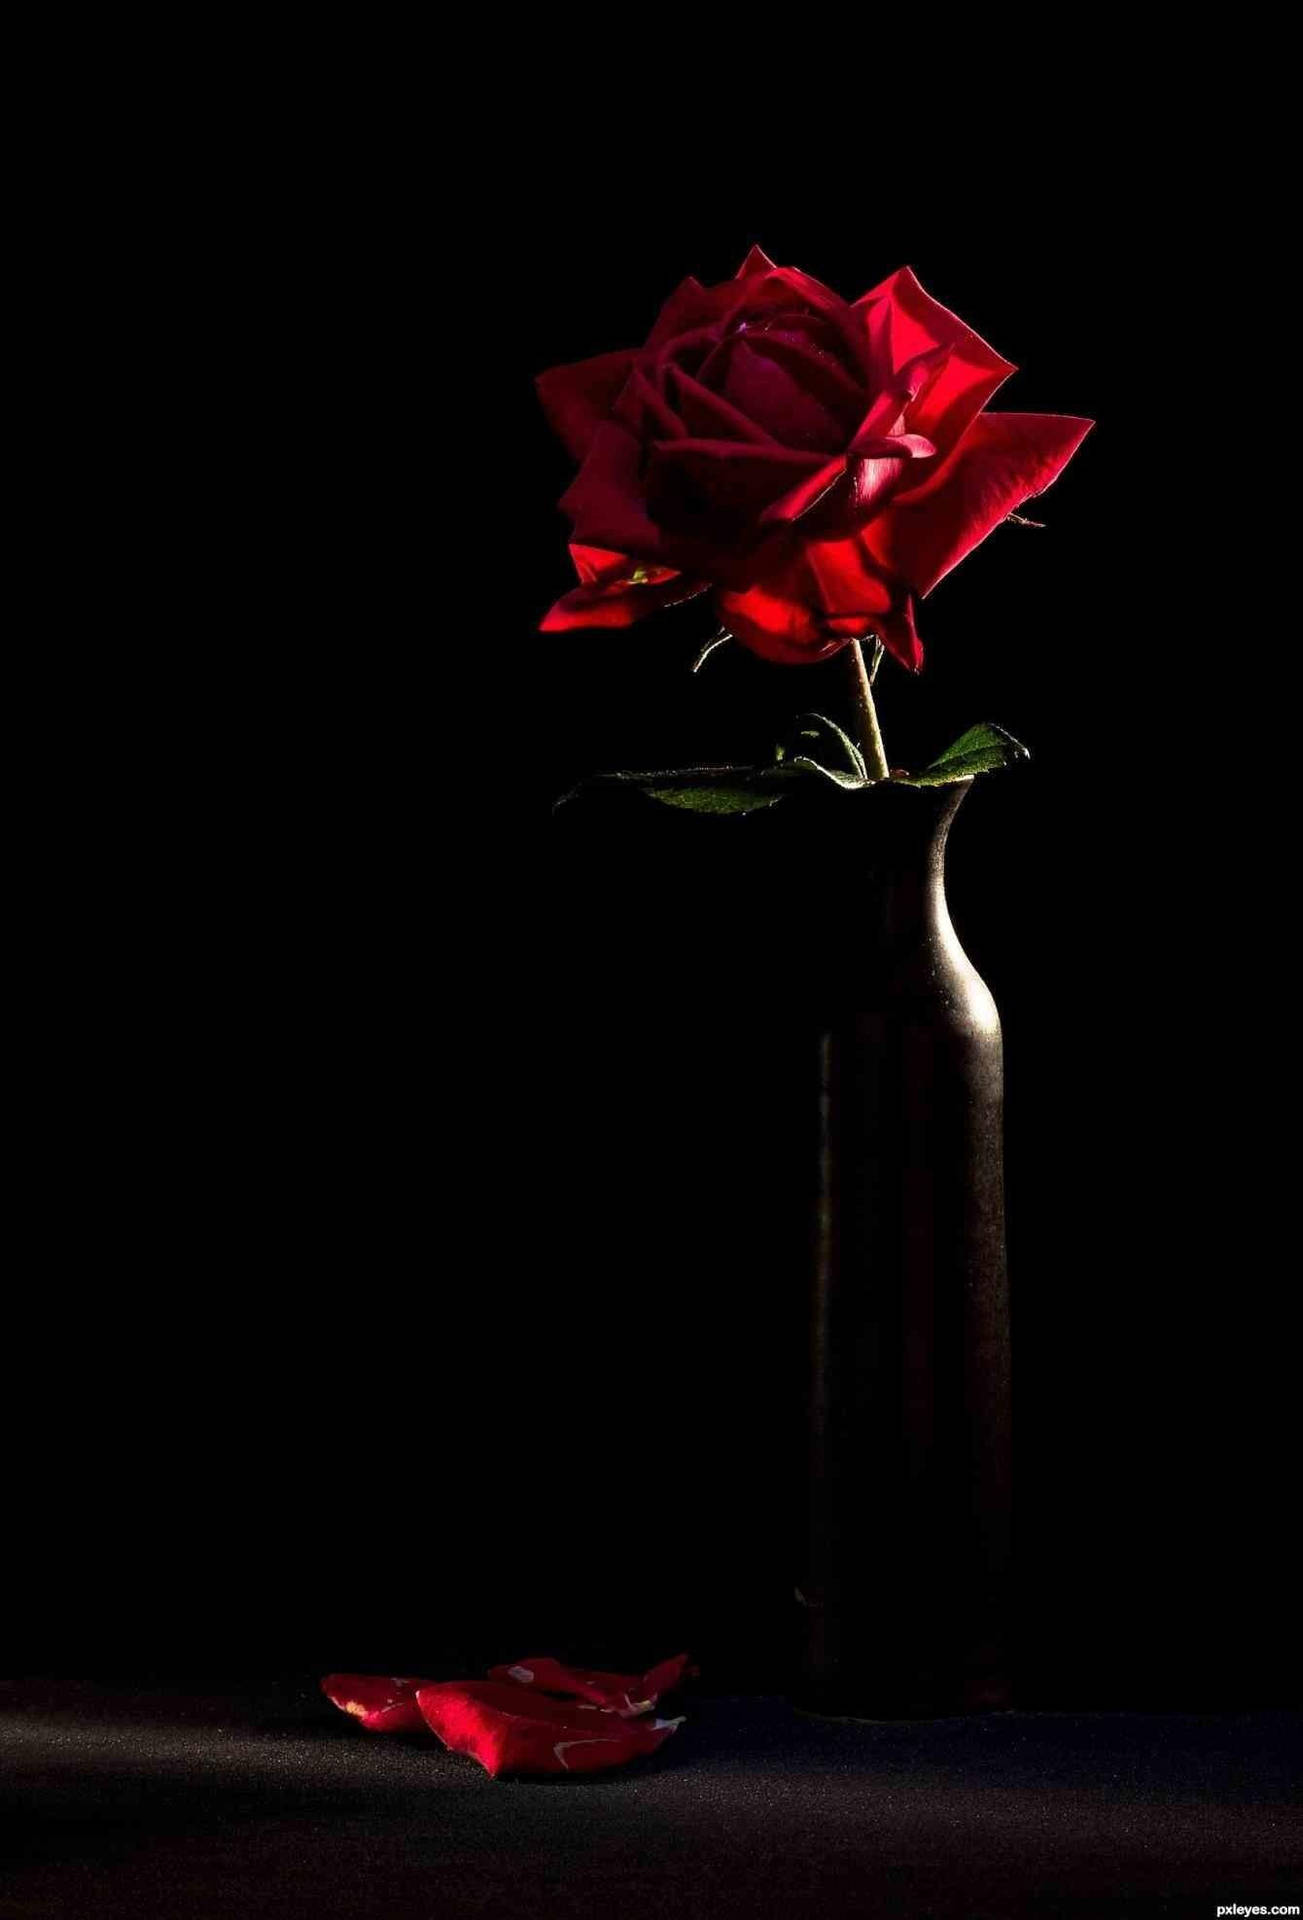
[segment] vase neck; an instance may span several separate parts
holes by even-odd
[[[866,794],[864,807],[843,815],[847,831],[843,857],[853,862],[844,877],[855,876],[845,893],[858,919],[860,936],[872,945],[894,950],[921,943],[951,943],[954,939],[946,898],[945,851],[950,826],[967,792],[967,783],[939,788],[916,789],[897,786]]]

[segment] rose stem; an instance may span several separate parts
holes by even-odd
[[[866,666],[861,643],[857,638],[850,642],[849,649],[853,676],[860,713],[861,739],[871,781],[890,777],[872,691],[872,679],[876,673],[883,652],[882,643],[876,640],[872,673]]]

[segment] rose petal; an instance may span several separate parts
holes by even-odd
[[[914,461],[926,459],[936,453],[933,444],[921,435],[900,434],[875,438],[860,435],[860,452],[847,462],[850,482],[842,516],[846,533],[857,528],[879,511],[885,502],[900,488],[910,486]]]
[[[878,385],[889,388],[893,377],[919,356],[941,345],[952,348],[948,359],[910,409],[910,427],[932,439],[942,451],[950,451],[970,422],[1015,368],[961,320],[926,293],[910,269],[905,266],[855,303],[872,351]]]
[[[936,452],[935,445],[924,436],[912,433],[875,436],[863,435],[857,436],[856,453],[867,458],[897,458],[911,460],[928,458]]]
[[[641,477],[641,451],[637,438],[621,425],[608,421],[597,430],[580,472],[560,500],[561,509],[572,518],[577,543],[661,559],[662,534],[647,513]]]
[[[902,435],[859,438],[864,452],[848,459],[839,459],[799,483],[767,509],[761,517],[761,525],[790,524],[801,519],[801,533],[808,539],[846,538],[874,516],[899,489],[910,487],[915,463],[927,459],[936,450],[923,436]],[[840,487],[836,484],[845,475],[849,484]]]
[[[573,1695],[626,1716],[636,1715],[650,1710],[662,1695],[680,1682],[688,1665],[688,1655],[683,1654],[663,1660],[642,1676],[571,1668],[551,1657],[529,1657],[514,1664],[491,1669],[488,1678],[494,1681],[512,1680],[543,1692]]]
[[[1022,502],[1047,488],[1062,470],[1094,423],[1069,416],[1022,414],[983,414],[970,426],[959,446],[918,492],[897,496],[862,534],[881,565],[922,594],[926,593]]]
[[[840,456],[816,469],[801,479],[787,492],[771,503],[760,516],[760,525],[765,526],[789,524],[808,513],[825,498],[847,471],[847,461]]]
[[[570,543],[569,552],[580,581],[584,585],[611,583],[625,577],[633,570],[635,563],[628,555],[607,549]]]
[[[696,1676],[700,1670],[689,1666],[689,1657],[686,1653],[670,1657],[657,1663],[642,1676],[639,1686],[641,1694],[654,1704],[663,1693],[671,1691],[688,1674]],[[624,1676],[611,1676],[623,1681]]]
[[[546,1774],[606,1770],[658,1749],[681,1721],[626,1719],[606,1707],[553,1700],[527,1691],[518,1684],[484,1681],[431,1684],[420,1689],[417,1700],[426,1723],[450,1750],[471,1755],[494,1777],[506,1773]]]
[[[774,264],[758,245],[753,245],[734,277],[739,281],[774,271]]]
[[[653,444],[647,466],[646,484],[650,515],[672,533],[680,528],[721,543],[740,540],[751,531],[766,508],[800,480],[828,464],[817,456],[784,448],[730,441],[678,440]]]
[[[687,510],[672,527],[668,515],[663,526],[649,511],[642,467],[644,455],[636,438],[618,424],[609,421],[599,429],[585,463],[559,504],[573,518],[575,544],[610,549],[634,556],[644,565],[672,568],[694,579],[739,584],[748,576],[748,558],[740,536],[746,529],[726,513],[720,513],[711,538],[712,522]],[[774,483],[775,493],[790,483],[790,475]],[[683,441],[670,444],[698,447],[705,443]]]
[[[647,357],[644,363],[654,378],[663,383],[672,367],[677,367],[699,378],[726,335],[721,324],[701,327],[679,335],[663,344],[654,355]]]
[[[924,657],[922,644],[915,627],[914,594],[905,590],[887,612],[876,621],[874,630],[886,648],[900,663],[913,672],[921,671]]]
[[[829,351],[818,348],[795,327],[790,329],[762,324],[747,332],[747,345],[764,357],[778,362],[801,391],[815,397],[831,417],[849,433],[864,414],[865,389]]]
[[[788,557],[785,567],[766,578],[765,582],[740,591],[717,591],[713,599],[721,622],[747,649],[778,664],[807,665],[833,654],[846,644],[844,638],[828,635],[817,618],[818,590],[805,564],[802,551]]]
[[[809,664],[837,652],[849,642],[875,633],[902,663],[916,669],[923,658],[906,592],[885,576],[874,555],[859,535],[837,540],[807,540],[755,586],[743,592],[716,592],[715,605],[722,623],[749,649],[779,664]]]
[[[857,535],[845,540],[809,543],[806,550],[807,563],[818,590],[825,630],[855,639],[875,635],[902,665],[915,672],[922,666],[923,650],[915,629],[911,595],[886,578],[864,537]]]
[[[872,621],[885,615],[891,606],[893,589],[858,535],[847,538],[807,542],[804,555],[807,568],[817,590],[817,606],[825,617],[836,618],[842,626],[848,619],[863,619],[866,624],[855,637],[862,637]]]
[[[870,364],[862,317],[832,291],[795,270],[778,268],[770,273],[731,283],[735,295],[731,309],[721,317],[712,317],[713,330],[720,335],[730,334],[745,323],[748,329],[780,322],[787,331],[832,351],[853,378],[872,390],[869,380]]]
[[[706,585],[669,568],[643,567],[626,557],[626,575],[616,580],[573,588],[557,600],[539,624],[539,632],[556,632],[580,629],[628,627],[655,611],[692,599],[706,590]]]
[[[923,660],[923,649],[914,625],[913,596],[907,593],[902,596],[899,606],[869,617],[862,612],[824,615],[821,621],[823,631],[830,636],[840,636],[845,642],[878,638],[900,663],[912,671],[920,671]]]
[[[418,1690],[431,1683],[421,1678],[398,1678],[349,1674],[329,1674],[321,1680],[322,1690],[335,1706],[356,1719],[370,1731],[397,1732],[421,1731],[425,1724],[417,1699]]]
[[[709,288],[690,276],[685,279],[664,304],[646,342],[646,348],[652,350],[662,347],[667,341],[721,319],[733,306],[737,297],[736,282],[725,282]]]
[[[848,365],[867,381],[873,370],[861,316],[852,305],[817,280],[797,269],[778,268],[764,285],[767,297],[777,304],[786,304],[791,296],[809,310],[822,316],[835,330],[845,353]]]
[[[767,432],[721,395],[710,390],[679,366],[671,364],[666,371],[666,383],[675,400],[675,411],[682,421],[684,436],[714,440],[734,438],[755,444],[771,446],[777,444]]]
[[[844,520],[847,528],[861,524],[876,514],[905,478],[909,462],[902,453],[873,458],[857,457],[848,462],[850,485],[844,511]]]
[[[851,428],[791,369],[790,356],[767,352],[764,334],[733,333],[722,342],[702,368],[700,377],[784,447],[831,453],[843,452]]]
[[[626,626],[661,607],[677,604],[705,591],[705,585],[685,577],[681,572],[662,565],[645,563],[622,553],[571,543],[570,550],[581,584],[557,602],[539,629],[547,631],[584,626]]]
[[[890,382],[875,399],[851,444],[851,451],[859,450],[861,442],[883,434],[896,435],[904,431],[905,417],[912,404],[937,377],[951,356],[952,347],[940,346],[918,355],[890,378]]]
[[[813,277],[798,269],[787,267],[776,267],[768,278],[767,289],[770,298],[785,300],[788,295],[795,296],[796,303],[840,321],[850,314],[850,305],[831,289]]]
[[[656,437],[675,437],[686,434],[690,429],[640,367],[634,367],[613,409],[613,419],[641,439]]]
[[[585,458],[600,423],[610,415],[636,357],[630,350],[600,355],[584,361],[552,368],[539,375],[535,383],[544,411],[554,431],[577,460]]]
[[[450,1749],[475,1756],[491,1774],[583,1772],[609,1768],[656,1750],[682,1722],[682,1717],[646,1719],[662,1693],[678,1683],[687,1668],[687,1654],[662,1661],[641,1676],[570,1669],[547,1656],[494,1669],[487,1681],[432,1682],[424,1679],[330,1674],[320,1684],[333,1703],[374,1731],[405,1732],[431,1728]],[[576,563],[603,573],[618,556],[580,554]],[[549,1696],[555,1691],[583,1697],[560,1700]]]

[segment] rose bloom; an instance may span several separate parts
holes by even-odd
[[[777,267],[755,247],[733,281],[706,288],[690,277],[669,297],[643,349],[611,353],[545,372],[537,383],[547,418],[582,467],[560,504],[574,522],[571,552],[581,583],[553,606],[541,629],[628,625],[651,610],[710,591],[722,625],[757,654],[787,664],[811,663],[871,634],[910,669],[922,665],[914,605],[1008,514],[1054,481],[1093,423],[1069,416],[984,412],[986,403],[1014,368],[902,269],[851,305],[799,270]]]

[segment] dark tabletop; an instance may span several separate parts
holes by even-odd
[[[433,1739],[371,1736],[329,1706],[306,1677],[216,1696],[49,1680],[0,1683],[3,1840],[0,1916],[18,1918],[294,1920],[295,1916],[593,1916],[595,1920],[713,1920],[728,1914],[962,1916],[962,1920],[1139,1913],[1207,1915],[1226,1902],[1277,1904],[1303,1899],[1302,1715],[1281,1711],[1220,1714],[1007,1713],[919,1722],[830,1723],[801,1717],[775,1698],[679,1696],[686,1723],[660,1753],[611,1776],[498,1782]]]

